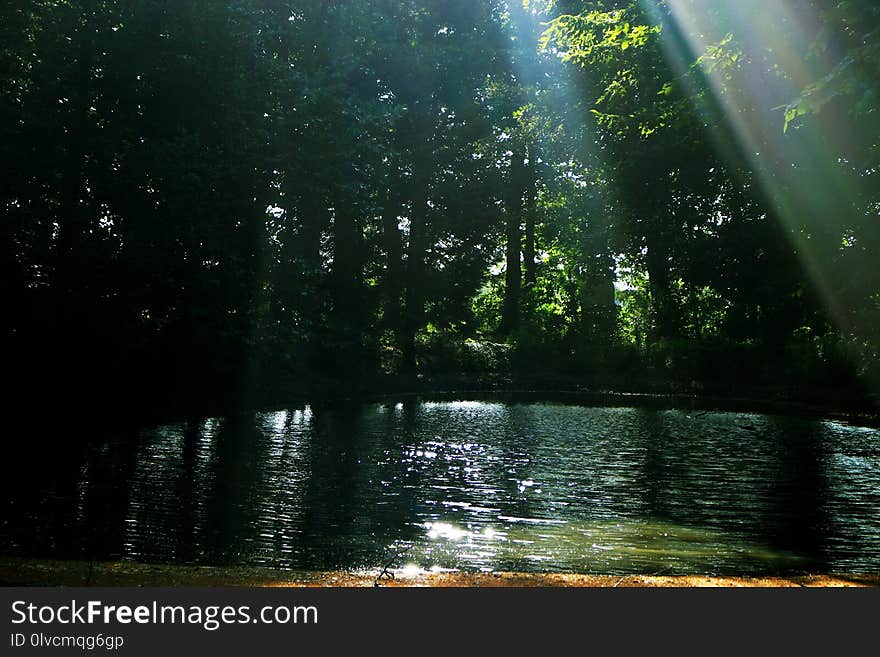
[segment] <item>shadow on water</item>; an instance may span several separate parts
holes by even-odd
[[[322,553],[326,564],[333,568],[348,566],[343,546],[349,545],[355,560],[360,547],[356,539],[365,532],[370,533],[375,529],[368,524],[370,519],[361,515],[360,501],[370,492],[364,489],[364,470],[369,468],[371,464],[362,462],[363,451],[368,450],[371,436],[363,433],[360,421],[361,408],[352,406],[312,409],[303,456],[309,471],[316,474],[304,482],[302,497],[304,513],[301,531],[304,544],[313,547],[307,557],[307,562],[316,563]]]
[[[196,554],[192,551],[196,541],[195,529],[197,524],[198,499],[197,465],[199,444],[202,437],[202,422],[197,420],[191,420],[186,423],[183,434],[182,457],[182,465],[180,475],[173,484],[176,498],[179,504],[179,512],[176,525],[176,529],[169,537],[171,548],[181,561],[190,562],[195,560]]]
[[[241,537],[249,535],[257,517],[260,508],[253,494],[261,488],[261,480],[267,473],[263,464],[268,462],[264,437],[254,415],[238,415],[223,419],[220,423],[213,440],[214,450],[210,478],[210,486],[205,502],[205,522],[203,530],[204,558],[210,562],[218,563],[232,558],[236,559],[246,557],[238,552],[228,555],[228,546],[237,544]]]
[[[128,435],[107,436],[68,450],[58,458],[33,457],[28,473],[7,484],[0,550],[23,556],[222,565],[257,565],[314,570],[374,567],[387,563],[419,569],[516,570],[549,572],[762,574],[824,570],[880,572],[880,431],[834,423],[738,413],[688,413],[663,409],[593,408],[560,404],[408,401],[397,404],[306,406],[283,411],[185,422]]]
[[[772,529],[768,537],[771,547],[792,552],[798,551],[810,555],[810,567],[817,572],[826,572],[830,565],[824,548],[823,529],[827,524],[825,515],[827,510],[824,502],[828,496],[826,464],[830,447],[824,439],[821,424],[817,422],[804,422],[792,424],[792,418],[774,417],[769,420],[765,429],[770,435],[761,435],[762,439],[771,443],[774,447],[777,470],[771,479],[767,496],[768,501],[765,524]],[[772,436],[776,432],[791,437],[784,441],[773,441]]]

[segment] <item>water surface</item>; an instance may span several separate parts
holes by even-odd
[[[308,406],[285,411],[169,425],[135,434],[93,440],[85,450],[72,450],[61,459],[48,459],[7,493],[0,534],[0,552],[54,558],[125,559],[159,563],[259,565],[309,570],[374,568],[385,565],[415,569],[505,570],[595,573],[670,573],[757,574],[807,572],[880,572],[880,431],[832,422],[762,415],[587,407],[544,403],[413,402],[323,409]]]

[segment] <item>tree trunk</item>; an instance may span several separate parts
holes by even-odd
[[[525,239],[523,249],[523,256],[525,271],[524,283],[527,288],[535,286],[537,275],[536,250],[535,238],[536,228],[536,191],[534,188],[534,181],[529,181],[532,183],[529,188],[527,194],[525,213]]]
[[[655,235],[648,239],[646,261],[650,284],[652,306],[656,320],[655,336],[659,339],[675,337],[678,332],[678,315],[671,289],[670,260],[669,248],[663,235]]]
[[[511,157],[511,162],[508,185],[508,196],[505,200],[506,222],[506,254],[505,293],[500,330],[502,334],[508,335],[519,327],[522,279],[522,264],[521,260],[523,203],[525,169],[523,152],[517,150]]]
[[[407,256],[407,265],[406,298],[403,325],[400,337],[400,347],[402,354],[401,371],[413,375],[416,371],[416,335],[423,322],[424,305],[423,281],[425,273],[425,254],[427,243],[426,229],[427,211],[427,181],[425,176],[418,176],[414,182],[414,192],[410,214],[410,225],[409,246]]]
[[[405,303],[399,340],[399,346],[402,356],[401,373],[413,375],[417,372],[416,349],[416,338],[424,320],[424,278],[426,274],[425,259],[428,246],[427,226],[430,179],[433,168],[433,124],[438,109],[433,100],[429,103],[413,102],[410,117],[414,148],[413,150],[409,236],[406,266]]]
[[[393,332],[396,339],[400,342],[400,332],[402,327],[404,275],[403,250],[403,244],[398,217],[401,207],[397,192],[393,187],[389,176],[382,215],[382,234],[384,247],[386,254],[386,271],[384,284],[383,323],[385,327]]]
[[[76,77],[71,98],[70,122],[67,128],[68,140],[59,208],[57,241],[59,264],[57,285],[61,286],[62,304],[66,306],[68,294],[77,284],[77,268],[75,262],[83,247],[82,241],[87,229],[83,195],[85,186],[84,165],[89,136],[89,115],[92,71],[95,51],[93,28],[88,16],[83,10],[76,32],[78,41],[76,67]]]
[[[333,223],[333,240],[334,244],[332,276],[333,294],[333,314],[337,330],[345,337],[355,340],[360,337],[362,328],[361,311],[363,297],[362,290],[361,230],[353,209],[344,199],[336,203]]]
[[[610,343],[614,333],[616,321],[616,313],[614,279],[611,257],[606,254],[598,264],[599,266],[590,273],[581,293],[582,317],[582,325],[585,338],[591,343],[601,345]]]
[[[322,293],[324,275],[321,251],[321,236],[329,221],[329,215],[326,201],[320,191],[302,198],[300,210],[300,225],[295,240],[295,257],[298,262],[298,278],[291,290],[291,301],[299,311],[304,332],[305,362],[307,370],[319,369],[319,352],[323,322],[324,297]]]

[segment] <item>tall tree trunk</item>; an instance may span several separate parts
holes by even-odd
[[[402,325],[404,277],[403,244],[398,218],[401,206],[397,191],[394,187],[389,176],[386,182],[386,192],[382,214],[382,234],[384,249],[386,253],[386,271],[384,283],[383,318],[383,325],[392,331],[395,337],[399,342]]]
[[[525,220],[525,238],[523,248],[523,256],[525,272],[524,281],[526,287],[530,288],[535,285],[537,276],[536,249],[536,231],[537,191],[535,187],[535,181],[533,177],[532,179],[528,181],[526,196],[524,216]]]
[[[82,241],[87,229],[83,195],[85,186],[84,168],[89,137],[89,115],[92,71],[94,60],[94,38],[92,22],[86,12],[82,9],[76,29],[77,48],[75,80],[71,96],[66,157],[59,205],[57,242],[59,263],[57,283],[60,287],[62,306],[77,302],[67,297],[77,281],[75,260],[82,251]]]
[[[588,341],[594,344],[608,344],[613,337],[616,321],[616,313],[614,279],[611,257],[606,253],[597,264],[599,266],[589,273],[581,292],[582,320],[583,334]]]
[[[310,370],[318,368],[318,355],[323,324],[322,318],[324,302],[322,291],[324,275],[321,251],[321,239],[322,233],[329,223],[329,213],[326,201],[320,191],[302,197],[300,212],[300,224],[296,239],[295,257],[299,264],[299,279],[292,291],[295,304],[301,315],[305,336],[305,355],[306,367]]]
[[[344,199],[336,203],[333,223],[333,240],[334,244],[332,276],[333,296],[333,314],[335,326],[346,347],[351,346],[359,350],[359,345],[352,344],[359,340],[362,333],[362,305],[363,301],[362,286],[362,236],[359,223],[352,207]]]
[[[660,339],[675,337],[678,332],[678,313],[671,290],[670,254],[667,242],[663,235],[649,236],[647,247],[646,262],[650,284],[652,306],[656,320],[655,336]]]
[[[405,303],[399,346],[402,355],[401,372],[407,374],[415,374],[417,369],[416,355],[416,338],[424,320],[424,278],[426,274],[425,259],[428,246],[427,222],[430,181],[434,158],[433,143],[434,118],[438,110],[435,99],[428,102],[413,102],[410,117],[412,134],[416,145],[413,151],[409,240],[407,251]]]
[[[90,377],[97,364],[89,358],[95,344],[95,330],[90,324],[95,313],[95,305],[100,292],[87,293],[90,283],[95,281],[94,268],[87,239],[90,218],[88,213],[87,184],[85,172],[90,134],[89,114],[94,56],[93,20],[86,9],[79,9],[73,36],[76,60],[71,82],[69,114],[65,122],[66,140],[58,207],[55,217],[57,224],[55,262],[52,285],[54,324],[58,337],[53,343],[53,356],[58,372],[52,383],[74,407],[79,403],[78,396],[89,388]]]
[[[400,337],[400,347],[402,354],[401,371],[413,375],[416,371],[416,335],[422,325],[424,313],[424,300],[423,283],[425,272],[425,254],[427,246],[427,176],[417,175],[414,184],[414,191],[410,216],[410,229],[407,262],[406,298],[403,325]]]
[[[505,200],[506,220],[506,254],[505,293],[500,330],[502,334],[508,335],[519,327],[522,278],[522,265],[521,261],[523,202],[525,169],[523,152],[519,150],[512,154],[508,185],[508,195]]]
[[[533,288],[538,279],[538,263],[534,261],[538,251],[535,245],[535,233],[538,220],[538,166],[535,160],[535,155],[533,150],[529,155],[529,164],[526,168],[525,193],[524,208],[523,212],[526,224],[525,241],[523,245],[523,262],[525,266],[525,284],[527,288]]]

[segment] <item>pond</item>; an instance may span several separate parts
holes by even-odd
[[[139,561],[170,564],[253,565],[312,570],[390,567],[431,570],[563,572],[622,574],[774,574],[804,572],[880,572],[880,430],[796,417],[631,408],[598,408],[555,403],[409,402],[324,408],[304,407],[243,417],[206,419],[91,440],[86,447],[21,466],[26,475],[7,491],[0,535],[0,553],[32,557]]]

